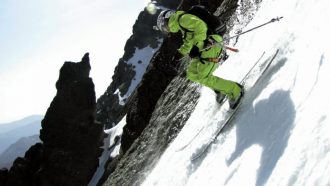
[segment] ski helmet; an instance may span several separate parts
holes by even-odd
[[[175,13],[175,11],[171,10],[163,10],[159,15],[157,19],[157,26],[159,30],[165,33],[168,33],[169,32],[167,22],[168,24],[168,19],[169,19],[171,15]]]

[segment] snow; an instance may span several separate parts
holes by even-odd
[[[146,48],[138,49],[136,48],[135,52],[132,58],[130,58],[127,62],[127,64],[130,64],[134,66],[136,72],[135,76],[132,80],[129,88],[125,95],[121,96],[119,89],[116,90],[114,94],[117,94],[119,98],[119,104],[121,105],[125,105],[125,101],[132,93],[136,88],[141,81],[144,74],[149,64],[151,59],[154,54],[158,49],[160,46],[159,44],[158,48],[151,48],[150,46],[144,47]],[[161,39],[158,43],[162,43]]]
[[[206,144],[217,130],[224,114],[224,109],[220,109],[213,99],[214,94],[209,88],[203,88],[199,102],[184,128],[162,156],[157,164],[148,174],[143,184],[145,186],[155,185],[159,186],[204,185],[297,185],[330,185],[330,139],[329,134],[330,98],[327,87],[330,77],[329,57],[330,52],[329,35],[330,28],[326,25],[330,20],[330,2],[323,0],[264,0],[250,23],[243,30],[248,29],[268,21],[277,16],[283,16],[283,20],[258,29],[240,37],[236,46],[241,51],[237,54],[231,53],[229,59],[214,74],[227,79],[239,81],[245,74],[251,65],[259,59],[265,51],[265,55],[260,60],[268,60],[279,48],[279,52],[266,75],[249,93],[245,98],[234,120],[225,129],[205,155],[192,162],[191,157]],[[187,143],[191,143],[187,147],[183,148]]]
[[[98,182],[101,178],[105,170],[105,166],[110,157],[114,158],[115,157],[120,154],[120,142],[123,131],[123,127],[125,126],[126,122],[126,115],[117,125],[110,129],[104,131],[108,136],[108,137],[104,139],[103,153],[99,159],[99,166],[93,177],[88,185],[88,186],[92,186],[97,185]]]
[[[111,150],[110,157],[117,157],[115,156],[119,155],[120,147],[120,143],[119,143],[123,132],[123,128],[126,124],[126,115],[117,125],[110,129],[106,130],[105,129],[105,133],[109,135],[108,140],[107,138],[108,142],[107,145],[109,149],[107,150]]]

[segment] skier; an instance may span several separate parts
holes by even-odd
[[[226,95],[228,97],[230,108],[235,109],[240,101],[244,93],[244,87],[238,83],[228,80],[223,79],[212,74],[217,68],[226,58],[225,49],[219,45],[215,45],[215,43],[222,43],[223,39],[220,34],[208,34],[208,26],[203,20],[196,16],[182,11],[164,10],[159,15],[157,19],[157,28],[164,33],[174,33],[181,32],[183,39],[183,43],[179,49],[175,59],[179,59],[183,56],[189,56],[192,58],[187,70],[187,78],[192,81],[208,87],[214,90],[217,95],[216,99],[218,103],[222,103]]]

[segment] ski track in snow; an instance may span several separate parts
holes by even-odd
[[[330,21],[330,3],[325,0],[264,0],[261,4],[253,19],[243,30],[251,28],[267,21],[276,16],[285,17],[279,22],[273,23],[240,37],[236,46],[241,51],[237,54],[231,54],[226,63],[217,70],[214,74],[227,79],[239,81],[249,68],[265,50],[265,56],[260,60],[266,60],[277,49],[281,50],[266,75],[248,95],[231,124],[226,126],[223,132],[205,155],[194,161],[190,159],[210,138],[217,128],[223,114],[214,100],[214,94],[209,88],[203,88],[201,97],[195,110],[178,136],[168,148],[143,183],[144,186],[155,185],[159,186],[204,185],[310,185],[330,185],[330,155],[330,127],[329,122],[330,108],[327,87],[330,77],[329,55],[330,51],[329,37],[330,29],[327,25]],[[177,151],[191,141],[192,144],[181,150]],[[202,129],[192,142],[192,138]]]

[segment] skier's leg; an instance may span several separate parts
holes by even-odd
[[[241,88],[235,82],[228,80],[223,79],[216,76],[211,75],[216,69],[218,66],[217,64],[210,62],[205,62],[205,64],[203,64],[197,60],[193,60],[187,70],[187,78],[191,80],[192,81],[199,83],[210,88],[214,90],[222,93],[228,96],[230,100],[231,99],[234,99],[240,96]]]
[[[237,84],[237,83],[232,81],[217,77],[217,76],[210,75],[206,78],[200,79],[199,82],[204,85],[222,93],[228,96],[230,100],[231,99],[234,99],[239,96],[241,89]]]

